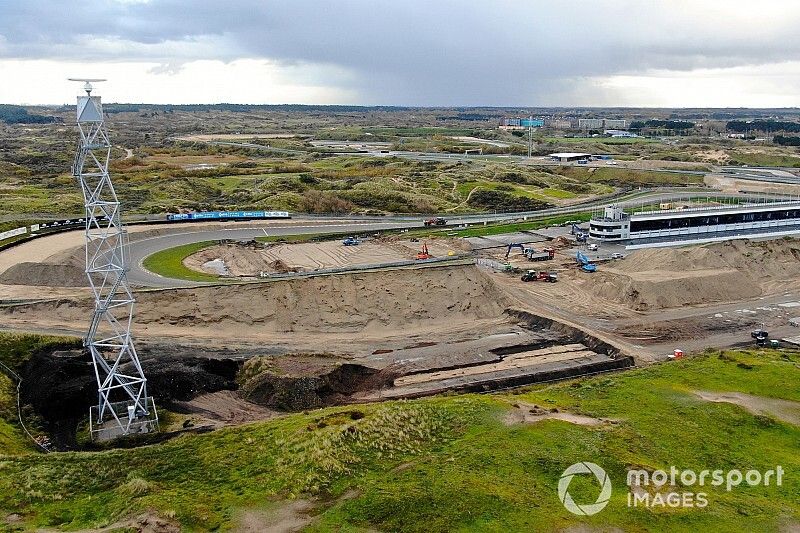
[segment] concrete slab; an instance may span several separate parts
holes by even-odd
[[[561,339],[560,334],[551,330],[533,331],[515,326],[509,326],[506,330],[489,335],[453,342],[433,342],[401,349],[388,350],[383,353],[377,353],[358,359],[361,363],[377,368],[396,367],[402,374],[410,374],[432,370],[476,365],[497,362],[503,358],[500,354],[515,350],[524,351],[520,347],[528,346],[532,349],[538,346],[551,345]]]
[[[515,367],[487,373],[413,384],[380,391],[379,397],[383,399],[417,397],[435,394],[450,390],[467,391],[485,391],[551,381],[584,375],[615,370],[633,366],[633,358],[626,357],[615,359],[605,355],[590,352],[568,360],[547,361],[535,366]]]
[[[532,233],[535,233],[549,239],[554,239],[560,237],[572,237],[570,232],[571,226],[554,226],[536,230]]]

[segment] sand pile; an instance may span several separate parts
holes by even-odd
[[[0,274],[0,284],[11,285],[25,285],[55,287],[83,287],[88,286],[85,270],[85,253],[83,247],[76,247],[57,253],[50,257],[44,262],[21,262],[11,266]]]
[[[201,272],[216,275],[221,274],[218,270],[209,265],[214,262],[223,262],[229,275],[236,276],[258,276],[260,270],[258,266],[261,262],[261,251],[249,246],[244,246],[232,243],[214,245],[189,256],[182,262],[189,268]]]
[[[750,298],[790,288],[800,283],[800,241],[793,239],[754,242],[739,240],[681,249],[650,249],[634,252],[623,260],[603,265],[591,279],[591,291],[598,296],[622,303],[639,310],[656,309]]]
[[[287,332],[329,333],[345,332],[396,333],[416,327],[429,327],[436,324],[449,327],[463,323],[467,326],[475,320],[499,318],[508,305],[505,297],[487,276],[472,265],[455,267],[415,269],[320,277],[232,286],[203,287],[140,292],[137,296],[136,325],[145,329],[151,326],[178,326],[184,328],[208,328],[231,335],[254,328],[261,332]],[[52,321],[54,325],[85,324],[88,314],[88,301],[61,300],[23,306],[14,306],[1,309],[0,316],[9,321]]]
[[[283,260],[277,259],[267,264],[270,270],[270,271],[278,273],[296,272],[300,269],[296,267],[289,267]]]
[[[0,284],[11,285],[26,285],[56,287],[81,287],[88,286],[87,278],[83,268],[72,265],[63,265],[43,263],[24,262],[13,266],[0,275]]]

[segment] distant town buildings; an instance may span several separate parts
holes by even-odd
[[[628,127],[628,121],[624,119],[611,119],[587,118],[585,119],[578,119],[578,128],[586,130],[615,129],[622,130]]]
[[[499,129],[509,131],[526,129],[530,127],[540,127],[544,126],[544,119],[524,118],[503,118],[500,123]]]
[[[622,131],[629,127],[629,121],[625,119],[591,118],[571,118],[563,117],[531,118],[504,118],[500,120],[499,129],[507,131],[524,130],[530,127],[545,127],[561,130],[577,129],[588,130],[617,130]]]
[[[578,120],[578,128],[585,130],[596,130],[603,129],[604,119],[587,118],[583,118]]]
[[[573,128],[575,123],[573,120],[562,118],[553,118],[545,120],[545,126],[555,129],[564,129],[564,130]]]
[[[606,129],[610,129],[625,130],[628,126],[628,121],[624,119],[603,119],[603,127]]]
[[[632,138],[640,136],[625,130],[607,129],[609,130],[604,130],[604,134],[608,136],[615,137],[628,137]]]
[[[587,161],[591,159],[592,155],[587,153],[569,152],[561,152],[557,153],[553,153],[548,155],[549,158],[554,161],[566,162],[575,161]]]

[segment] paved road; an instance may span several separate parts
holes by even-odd
[[[131,269],[127,277],[132,284],[153,287],[166,287],[193,286],[199,283],[161,277],[146,270],[142,265],[144,259],[155,252],[187,244],[210,240],[232,239],[237,240],[248,240],[261,236],[325,233],[341,231],[345,232],[362,233],[388,229],[420,226],[420,222],[395,222],[379,223],[350,221],[340,224],[328,224],[316,223],[278,226],[272,227],[261,225],[257,227],[251,226],[243,226],[240,222],[228,229],[207,230],[201,229],[192,230],[190,225],[184,224],[168,234],[130,242],[129,253]]]
[[[783,167],[721,167],[720,172],[723,177],[754,181],[797,185],[800,184],[800,169]]]

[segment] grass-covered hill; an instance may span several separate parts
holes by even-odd
[[[734,404],[704,401],[695,392],[740,392],[761,398],[767,405],[776,398],[800,403],[800,352],[744,350],[721,353],[711,351],[683,360],[625,372],[487,395],[455,395],[420,400],[329,408],[198,435],[185,435],[161,444],[127,450],[41,454],[25,444],[7,410],[0,411],[12,433],[2,441],[4,455],[0,459],[0,514],[12,529],[43,527],[69,529],[105,527],[145,513],[189,530],[227,529],[243,524],[260,529],[289,523],[315,531],[598,531],[613,528],[629,531],[780,531],[800,525],[800,427],[784,420],[787,412],[754,414]],[[628,508],[625,483],[627,468],[668,469],[672,464],[681,469],[771,469],[781,464],[786,473],[781,487],[709,487],[707,508]],[[567,466],[580,461],[593,461],[607,470],[614,488],[608,507],[595,516],[579,517],[566,512],[557,495],[558,480]],[[569,488],[576,501],[595,500],[599,486],[579,475]],[[4,360],[12,349],[38,343],[19,339],[1,345]],[[0,397],[4,405],[10,401],[9,394]]]

